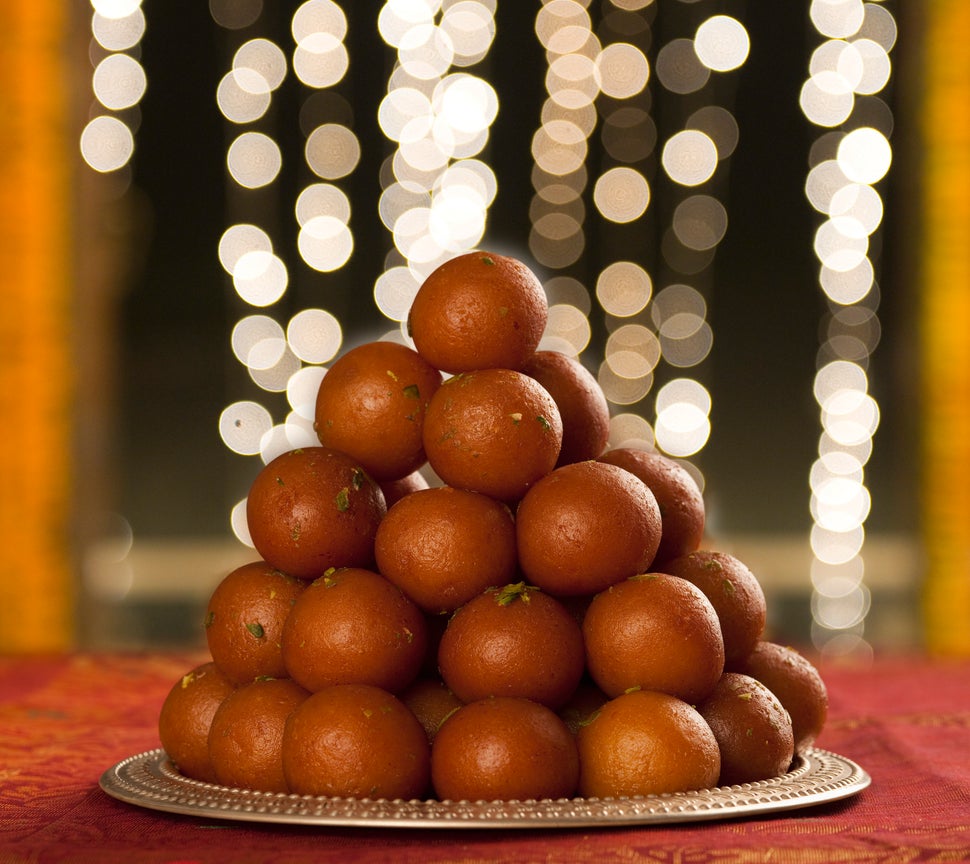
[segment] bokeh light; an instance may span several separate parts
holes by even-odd
[[[824,130],[812,147],[804,195],[820,217],[812,245],[820,263],[818,283],[830,309],[823,324],[813,389],[820,417],[819,456],[811,469],[809,510],[813,523],[809,540],[814,558],[812,573],[813,638],[818,649],[827,654],[872,654],[865,637],[865,620],[872,600],[864,579],[865,524],[873,504],[864,474],[880,419],[879,404],[870,392],[869,359],[879,341],[878,292],[871,240],[881,227],[884,205],[876,186],[890,170],[892,117],[884,101],[877,96],[890,82],[892,66],[889,54],[896,41],[896,21],[886,7],[861,0],[811,0],[810,18],[821,39],[811,56],[799,103],[807,119]]]
[[[96,105],[90,119],[80,132],[79,147],[82,158],[89,167],[100,173],[116,172],[130,163],[135,151],[134,127],[137,123],[137,113],[130,110],[138,107],[148,87],[147,75],[137,55],[146,29],[146,20],[139,0],[92,0],[91,33],[95,44],[108,53],[92,52],[93,70],[91,80],[91,89]],[[120,115],[111,112],[127,112]]]

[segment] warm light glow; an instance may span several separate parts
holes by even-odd
[[[691,129],[675,133],[664,146],[662,156],[662,164],[669,177],[675,182],[687,186],[696,186],[702,184],[711,178],[716,170],[718,159],[716,147],[710,137],[701,131]]]
[[[260,250],[244,252],[235,263],[233,271],[233,285],[240,298],[254,306],[268,306],[280,299],[286,290],[288,282],[287,268],[282,260],[271,252]]]
[[[282,155],[278,144],[271,137],[259,132],[244,132],[233,141],[228,150],[226,163],[230,174],[234,181],[245,188],[258,188],[272,183],[276,178],[282,166]]]
[[[619,223],[628,223],[640,218],[646,210],[650,201],[650,189],[646,179],[640,172],[628,167],[621,167],[608,170],[594,183],[593,198],[596,207],[606,220]]]
[[[291,318],[286,329],[286,341],[293,353],[303,362],[313,364],[326,363],[333,359],[341,348],[343,335],[339,320],[326,309],[303,309]]]
[[[701,62],[712,71],[724,72],[739,68],[746,60],[751,46],[747,31],[739,21],[727,15],[715,15],[705,21],[697,30],[694,41],[694,49]]]
[[[316,175],[326,180],[333,180],[345,177],[355,169],[359,161],[361,153],[360,143],[351,129],[339,124],[324,124],[313,130],[308,137],[305,147],[305,156],[307,164]]]
[[[241,455],[257,455],[260,451],[260,443],[263,437],[272,428],[272,419],[268,410],[258,403],[251,401],[240,401],[227,406],[220,415],[218,426],[222,441],[231,451]]]
[[[119,169],[128,163],[134,151],[134,138],[129,128],[120,120],[112,116],[102,115],[91,120],[83,129],[80,139],[80,149],[85,162],[93,169],[100,172],[109,172]]]

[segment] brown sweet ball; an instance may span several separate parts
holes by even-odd
[[[698,550],[669,561],[663,566],[664,572],[686,579],[698,587],[710,601],[717,613],[724,642],[726,666],[730,668],[744,660],[761,638],[765,628],[767,612],[766,600],[759,581],[745,564],[730,554],[708,550]]]
[[[427,410],[424,426],[424,446],[430,465],[445,484],[482,493],[499,500],[510,502],[519,500],[533,483],[553,469],[559,456],[563,433],[562,420],[554,400],[537,381],[519,372],[502,368],[491,368],[457,375],[445,381],[432,398]]]
[[[521,371],[535,379],[551,394],[559,409],[563,424],[563,441],[557,465],[563,465],[593,459],[599,456],[607,445],[610,427],[610,415],[607,400],[597,380],[579,360],[557,351],[537,351],[526,363]]]
[[[369,566],[373,560],[373,544],[378,524],[385,515],[386,505],[380,488],[356,461],[342,452],[321,446],[303,448],[283,453],[264,466],[251,485],[247,502],[248,527],[256,551],[272,566],[297,578],[314,579],[332,567]]]
[[[632,577],[598,594],[588,608],[583,625],[589,675],[608,696],[615,697],[633,688],[663,691],[695,705],[711,692],[724,671],[724,652],[719,623],[714,608],[700,590],[685,580],[665,574],[651,573]]]
[[[208,737],[209,754],[217,781],[226,786],[276,793],[288,793],[282,765],[282,739],[286,718],[311,694],[288,678],[270,678],[253,681],[238,688],[221,703],[213,718]]]
[[[703,497],[693,477],[682,465],[658,452],[634,448],[614,448],[599,456],[600,460],[628,470],[640,479],[651,489],[659,506],[662,523],[662,535],[656,558],[657,563],[661,564],[671,558],[696,550],[703,540],[706,516]]]
[[[779,777],[788,771],[794,754],[794,741],[790,718],[775,695],[756,679],[737,673],[726,672],[708,697],[696,707],[711,728],[718,743],[721,757],[721,769],[717,785],[730,785],[753,782]]]
[[[425,616],[397,587],[375,572],[360,568],[347,568],[329,572],[309,585],[296,601],[284,626],[282,636],[282,655],[289,676],[307,689],[314,692],[335,684],[366,683],[394,692],[400,692],[416,678],[425,658],[427,637]]]
[[[160,710],[158,725],[159,738],[165,752],[180,772],[187,777],[206,782],[217,782],[208,749],[208,736],[213,718],[219,706],[236,688],[212,661],[201,665],[188,672],[173,685]]]
[[[480,493],[444,486],[412,493],[390,509],[376,532],[375,555],[379,571],[424,610],[433,613],[451,612],[489,587],[506,584],[512,580],[517,566],[515,526],[508,506]]]
[[[451,618],[439,644],[438,661],[441,678],[464,703],[491,696],[514,696],[525,697],[555,709],[562,707],[573,694],[583,674],[585,656],[581,629],[572,616],[556,599],[535,588],[518,583],[489,589],[460,608]]]
[[[379,485],[384,495],[387,508],[389,509],[402,498],[414,492],[429,488],[429,482],[420,471],[415,471],[397,480],[380,481]]]
[[[580,760],[579,792],[583,797],[598,798],[655,795],[707,789],[716,786],[720,769],[720,755],[714,734],[701,715],[689,704],[669,694],[647,690],[635,690],[619,696],[606,703],[590,721],[580,728],[576,737]]]
[[[433,740],[444,720],[463,704],[439,677],[420,677],[398,697],[414,714],[426,732],[429,742]]]
[[[280,646],[283,625],[295,600],[306,586],[306,582],[282,573],[263,561],[243,565],[230,572],[219,584],[210,596],[204,620],[205,635],[212,659],[234,684],[240,685],[262,676],[286,677]]]
[[[417,350],[432,366],[450,373],[456,373],[488,368],[519,369],[535,351],[545,328],[548,312],[548,304],[543,288],[532,271],[519,260],[490,252],[474,251],[454,258],[441,265],[426,278],[418,290],[409,312],[407,326]]]
[[[407,707],[389,692],[370,685],[346,684],[328,687],[313,694],[291,713],[285,725],[282,746],[283,771],[289,788],[295,794],[375,799],[406,800],[424,797],[429,790],[430,768],[430,749],[424,729]]]
[[[646,485],[630,473],[616,466],[596,461],[586,461],[557,468],[534,484],[519,504],[516,514],[516,528],[520,567],[530,582],[555,595],[570,596],[595,593],[647,569],[653,560],[661,538],[661,517],[655,498]]]
[[[321,444],[348,454],[378,481],[399,479],[418,469],[425,461],[422,437],[424,413],[429,400],[441,384],[441,374],[412,349],[402,344],[386,341],[373,341],[361,345],[344,354],[333,363],[322,380],[316,398],[314,427]]]
[[[778,699],[790,715],[793,729],[795,753],[803,752],[810,747],[821,732],[827,719],[828,707],[827,689],[817,668],[803,655],[791,647],[768,641],[761,641],[741,664],[734,670],[750,676],[763,683]]]
[[[561,719],[547,707],[527,699],[515,697],[495,697],[473,702],[455,712],[443,723],[432,745],[431,767],[433,788],[438,798],[449,801],[513,801],[569,798],[574,795],[577,786],[579,766],[575,740]]]

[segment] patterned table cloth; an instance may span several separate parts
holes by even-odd
[[[818,745],[857,762],[873,778],[870,787],[845,800],[777,814],[681,824],[562,830],[437,830],[345,828],[253,823],[157,812],[116,800],[98,787],[102,772],[126,757],[159,747],[156,725],[160,705],[175,680],[206,657],[188,653],[159,654],[84,654],[50,657],[0,657],[0,864],[168,864],[357,862],[669,862],[735,864],[742,862],[820,862],[970,861],[970,662],[878,657],[873,665],[822,667],[830,695],[830,718]]]

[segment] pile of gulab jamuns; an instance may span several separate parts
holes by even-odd
[[[444,263],[421,283],[407,323],[414,348],[395,341],[366,342],[340,356],[322,378],[314,412],[319,445],[285,452],[259,470],[248,495],[246,516],[257,560],[228,573],[211,595],[203,623],[211,659],[175,682],[159,713],[159,740],[181,774],[198,780],[259,791],[375,799],[516,800],[640,796],[759,781],[781,776],[815,739],[825,722],[827,697],[818,669],[795,650],[765,639],[766,599],[751,569],[730,554],[705,548],[704,498],[683,465],[655,451],[609,446],[609,407],[595,379],[575,357],[538,348],[548,315],[547,297],[532,270],[515,258],[477,250]]]

